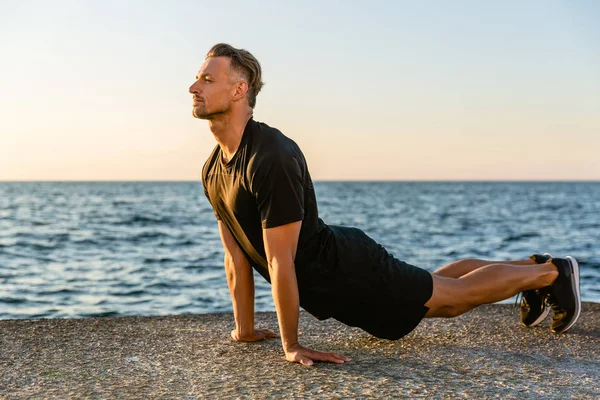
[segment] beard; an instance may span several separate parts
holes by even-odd
[[[195,118],[207,120],[211,120],[220,115],[227,113],[229,107],[221,107],[220,109],[209,111],[204,103],[201,103],[193,107],[192,114]]]

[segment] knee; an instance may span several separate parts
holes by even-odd
[[[436,276],[434,278],[434,287],[433,294],[430,300],[425,305],[430,309],[426,316],[433,317],[455,317],[460,315],[472,308],[470,298],[467,294],[469,288],[465,287],[464,283],[458,279],[447,278]]]

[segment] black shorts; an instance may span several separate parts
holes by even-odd
[[[322,238],[324,250],[316,258],[296,267],[301,307],[321,320],[332,317],[347,325],[358,327],[377,337],[394,340],[401,338],[413,330],[429,310],[424,304],[430,299],[433,291],[433,279],[428,271],[399,260],[388,253],[385,248],[366,235],[361,229],[329,225],[329,234]]]

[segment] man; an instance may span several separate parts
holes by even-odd
[[[347,357],[333,353],[326,353],[302,347],[297,339],[299,306],[320,319],[333,318],[352,326],[357,326],[380,338],[397,339],[412,331],[423,318],[457,316],[482,304],[500,301],[522,292],[521,322],[529,327],[539,324],[552,308],[554,315],[551,330],[562,333],[574,324],[580,313],[579,278],[578,262],[573,258],[554,258],[549,254],[535,254],[524,260],[498,262],[474,259],[463,259],[444,266],[432,273],[396,259],[359,229],[327,225],[319,218],[315,193],[305,158],[297,144],[277,130],[253,119],[253,109],[262,86],[260,64],[248,51],[217,43],[209,52],[189,90],[193,97],[193,116],[207,120],[218,144],[203,167],[202,176],[205,193],[214,210],[225,252],[224,264],[232,301],[236,327],[230,334],[235,341],[255,341],[278,336],[274,332],[254,328],[254,296],[253,267],[271,284],[285,356],[288,361],[311,365],[317,360],[338,363],[350,361]]]

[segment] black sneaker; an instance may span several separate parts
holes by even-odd
[[[579,266],[577,260],[570,256],[564,258],[552,258],[551,262],[557,267],[559,274],[556,280],[550,287],[550,293],[548,297],[548,304],[551,306],[554,313],[551,329],[554,332],[559,333],[567,331],[577,320],[580,314],[581,306],[579,276]]]
[[[534,327],[543,321],[549,314],[550,310],[545,301],[548,291],[547,287],[542,289],[538,289],[523,291],[520,306],[520,315],[522,324],[529,327]],[[544,253],[543,255],[537,254],[532,254],[529,258],[539,264],[545,263],[553,257],[550,253]]]

